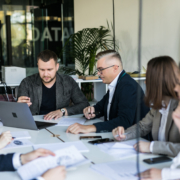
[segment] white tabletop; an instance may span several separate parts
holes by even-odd
[[[52,137],[52,134],[45,129],[39,130],[37,131],[24,129],[16,128],[1,126],[0,129],[0,133],[4,132],[5,131],[9,131],[13,132],[18,131],[28,131],[31,137],[31,139],[28,139],[34,144],[44,144],[57,143],[61,143],[61,141],[56,137]],[[14,148],[10,149],[12,148],[4,149],[0,150],[0,154],[13,153],[17,152],[20,153],[26,153],[33,150],[34,149],[30,146],[28,147]]]
[[[46,130],[46,129],[38,131],[34,131],[28,130],[28,131],[32,138],[31,141],[35,144],[59,143],[64,141],[65,142],[69,142],[78,141],[80,136],[95,135],[99,135],[103,137],[101,138],[113,138],[112,134],[111,132],[107,133],[98,133],[80,134],[76,135],[72,134],[66,132],[67,127],[58,126],[55,126],[47,128],[49,131]],[[105,180],[109,179],[96,172],[90,169],[91,163],[85,165],[81,166],[74,170],[69,171],[68,170],[66,179],[69,180],[85,180],[83,179],[90,180]],[[90,151],[82,153],[82,154],[94,163],[102,163],[116,161],[121,159],[117,158],[101,151],[97,146],[89,144],[88,141],[90,140],[82,140],[82,141]],[[12,180],[18,180],[20,179],[16,172],[1,172],[0,175],[0,179],[3,180],[11,179]],[[8,150],[1,150],[0,153],[4,153],[17,152],[25,153],[31,151],[33,147],[29,147],[25,148],[19,148]],[[167,163],[162,163],[155,165],[148,165],[144,163],[144,164],[147,168],[151,168],[154,167],[162,169],[164,167],[169,167],[171,163],[171,162]],[[148,154],[140,154],[140,162],[143,163],[142,159],[152,158],[150,157],[155,157],[158,155]],[[2,127],[1,126],[0,131],[0,132],[8,130],[13,131],[21,131],[25,129]],[[96,122],[102,122],[102,120],[98,119],[94,120],[88,121],[84,124],[92,124]],[[60,135],[60,139],[50,136],[52,135],[51,133]],[[136,161],[136,156],[130,158],[126,158],[127,160]],[[77,115],[73,117],[82,117],[82,115]],[[62,141],[59,140],[62,139]]]
[[[84,152],[83,155],[87,157],[89,159],[96,164],[97,163],[101,163],[115,161],[123,159],[122,157],[120,158],[115,157],[103,152],[95,145],[89,143],[87,142],[91,140],[81,140],[84,144],[90,151],[90,153]],[[55,134],[60,134],[60,138],[65,142],[71,142],[80,140],[79,137],[82,136],[95,136],[99,135],[103,137],[101,138],[107,138],[114,139],[112,133],[113,132],[101,133],[97,133],[79,134],[75,135],[70,133],[66,133],[66,131],[67,127],[57,126],[52,126],[54,127],[49,127],[48,130]],[[145,158],[149,158],[156,157],[159,155],[149,154],[140,154],[140,157],[141,161]],[[93,124],[94,123],[99,122],[103,122],[102,120],[98,119],[94,120],[91,120],[85,123],[85,125]],[[82,115],[77,115],[74,117],[82,117]],[[132,157],[129,159],[136,159],[136,157],[132,158]],[[158,164],[156,167],[160,167]],[[162,163],[163,165],[165,164],[163,163]]]

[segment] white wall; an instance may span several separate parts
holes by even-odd
[[[75,21],[74,19],[75,25],[75,32],[76,32],[83,29],[84,28],[92,28],[102,26],[100,25],[106,26],[107,24],[107,20],[110,22],[112,22],[113,15],[112,14],[112,0],[74,0],[74,15]]]
[[[156,56],[164,55],[168,55],[174,58],[176,62],[179,62],[180,56],[179,50],[180,48],[180,0],[143,0],[143,5],[142,44],[142,65],[146,67],[148,61],[152,58]],[[116,38],[118,41],[120,49],[119,51],[121,55],[123,60],[124,68],[127,71],[133,71],[137,70],[137,57],[138,35],[138,10],[139,6],[138,4],[139,0],[115,0],[115,8],[116,30]],[[75,14],[75,32],[88,27],[98,27],[102,25],[106,26],[106,21],[113,22],[112,11],[112,0],[74,0]]]
[[[149,59],[156,56],[164,55],[168,55],[172,57],[178,63],[179,63],[180,57],[180,43],[180,7],[180,1],[178,0],[147,0],[144,2],[143,11],[143,24],[142,49],[143,47],[142,57],[143,63],[148,62]]]

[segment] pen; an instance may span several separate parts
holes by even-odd
[[[95,112],[91,113],[87,113],[89,114],[93,114],[97,115],[101,112]]]
[[[129,132],[128,133],[124,133],[120,135],[126,135],[131,133]],[[115,135],[115,137],[119,137],[119,135]]]
[[[92,112],[94,113],[89,113],[87,114],[92,114],[99,115],[101,113],[99,112]],[[85,117],[85,115],[82,116]]]

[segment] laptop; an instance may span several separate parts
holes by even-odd
[[[4,126],[19,128],[34,130],[38,130],[43,129],[47,127],[53,126],[57,124],[58,123],[47,122],[43,122],[35,121],[27,104],[25,103],[10,102],[0,101],[0,119],[2,122]]]

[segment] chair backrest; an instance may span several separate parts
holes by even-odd
[[[0,94],[0,101],[8,101],[8,100],[9,97],[9,101],[12,102],[16,102],[11,94],[8,94],[8,98],[7,98],[6,94]]]

